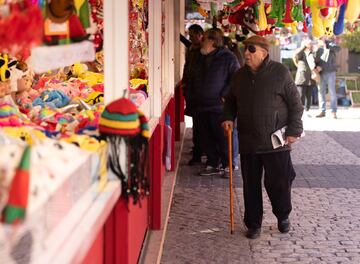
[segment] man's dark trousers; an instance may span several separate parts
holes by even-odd
[[[262,223],[263,211],[262,188],[261,180],[262,180],[263,171],[265,171],[264,178],[264,185],[272,205],[272,211],[279,221],[288,218],[289,215],[292,209],[291,200],[291,185],[296,175],[292,163],[290,155],[290,151],[281,151],[279,152],[275,152],[263,154],[240,154],[241,160],[241,166],[243,181],[245,212],[244,221],[247,228],[260,228]]]
[[[224,167],[228,166],[228,150],[227,141],[224,134],[221,124],[222,113],[212,112],[198,112],[194,117],[199,127],[199,131],[203,144],[205,152],[207,156],[207,165],[217,168],[220,162]]]
[[[203,146],[201,137],[200,130],[197,119],[196,118],[192,118],[193,120],[193,128],[192,126],[193,135],[192,139],[193,143],[193,155],[192,159],[199,161],[201,161],[201,157],[203,153]]]

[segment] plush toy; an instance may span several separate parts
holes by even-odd
[[[44,133],[38,129],[35,129],[31,127],[24,126],[22,127],[3,127],[3,130],[6,135],[19,139],[23,141],[27,144],[31,146],[37,142],[38,142],[45,139],[46,137]]]
[[[318,4],[318,0],[310,0],[309,5],[311,10],[312,18],[312,33],[314,38],[318,38],[322,37],[326,35],[331,36],[333,33],[333,27],[335,19],[336,12],[336,8],[328,8],[328,15],[325,19],[321,14],[321,8]]]
[[[145,96],[147,99],[148,95],[148,81],[143,79],[132,79],[129,81],[130,85],[130,92],[132,92],[141,91],[145,93]]]
[[[230,11],[234,13],[238,11],[254,4],[258,1],[256,0],[236,0],[227,4],[230,6]]]
[[[305,19],[305,17],[303,13],[303,9],[302,0],[293,0],[294,5],[292,11],[292,16],[295,21],[299,22],[303,22]]]
[[[256,25],[255,17],[255,13],[253,8],[252,7],[248,7],[240,10],[235,13],[230,15],[229,18],[229,22],[233,24],[239,24],[241,27],[244,34],[247,35],[249,31],[251,31],[256,34],[258,33],[259,29],[257,23]]]
[[[353,23],[359,17],[360,13],[360,1],[358,0],[348,0],[346,9],[345,14],[345,19],[350,22]]]
[[[15,99],[15,100],[17,104],[19,107],[20,111],[24,113],[28,113],[32,108],[32,104],[35,99],[40,96],[40,92],[34,89],[30,89],[25,91],[17,93],[16,92]]]
[[[259,16],[258,23],[259,29],[260,31],[264,31],[266,30],[268,26],[267,21],[265,9],[265,5],[264,0],[260,0],[259,8]]]
[[[53,90],[51,91],[45,91],[41,93],[40,97],[36,98],[33,103],[33,106],[41,105],[42,107],[47,106],[51,108],[58,108],[62,107],[66,105],[70,102],[70,98],[63,93],[62,91]]]
[[[9,59],[7,54],[0,54],[0,81],[3,82],[9,80],[10,76],[10,72],[8,68]]]
[[[91,93],[90,93],[88,97],[85,99],[84,100],[87,104],[92,105],[99,104],[97,103],[103,102],[104,96],[104,94],[99,92],[93,92]]]
[[[273,0],[272,3],[272,8],[270,13],[269,16],[271,18],[277,19],[275,25],[277,27],[284,27],[283,20],[285,12],[285,8],[286,0]]]
[[[77,42],[89,38],[80,20],[75,11],[74,0],[46,0],[45,12],[46,18],[44,24],[44,42],[49,45],[53,45],[64,44],[71,42]]]
[[[345,25],[344,21],[345,19],[346,3],[344,3],[338,8],[338,12],[336,20],[334,24],[334,28],[333,29],[334,35],[339,35],[343,33]]]
[[[72,70],[71,71],[73,76],[85,81],[87,85],[92,86],[97,84],[104,83],[104,75],[100,73],[90,72],[85,64],[80,63],[76,63],[72,66]]]

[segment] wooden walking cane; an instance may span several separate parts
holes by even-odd
[[[233,188],[233,176],[232,157],[232,129],[228,127],[227,132],[228,144],[228,148],[229,168],[229,179],[230,199],[230,224],[231,234],[235,233],[234,232],[234,207]]]

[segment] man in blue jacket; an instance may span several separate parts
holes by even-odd
[[[228,164],[227,142],[221,127],[221,120],[224,98],[229,89],[230,82],[234,74],[240,67],[237,59],[231,51],[223,47],[223,32],[219,29],[214,28],[206,31],[202,42],[200,51],[202,55],[201,59],[197,61],[197,65],[193,65],[196,69],[196,74],[193,74],[191,80],[191,89],[189,97],[189,102],[193,107],[194,118],[199,127],[200,135],[204,141],[205,151],[207,158],[207,163],[205,168],[199,174],[203,176],[221,174],[224,172],[220,169],[220,164],[224,169]]]
[[[245,211],[244,216],[244,221],[247,228],[246,237],[252,239],[260,237],[263,213],[262,186],[262,176],[264,171],[264,185],[272,205],[272,210],[278,220],[278,230],[283,233],[288,232],[290,227],[289,216],[292,209],[291,200],[291,185],[296,175],[290,157],[291,144],[297,141],[303,131],[303,127],[301,119],[303,111],[302,103],[296,86],[287,68],[279,62],[270,61],[268,52],[270,44],[265,38],[258,36],[253,36],[244,41],[245,49],[245,66],[238,71],[231,82],[230,90],[225,99],[222,127],[226,130],[233,127],[233,121],[237,116],[237,124],[239,140],[239,148],[243,181]],[[271,138],[272,133],[286,126],[284,146],[274,149]]]

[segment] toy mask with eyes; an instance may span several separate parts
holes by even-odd
[[[68,20],[75,10],[74,5],[74,1],[72,0],[50,0],[47,2],[46,11],[46,15],[49,19],[55,23],[63,23]]]

